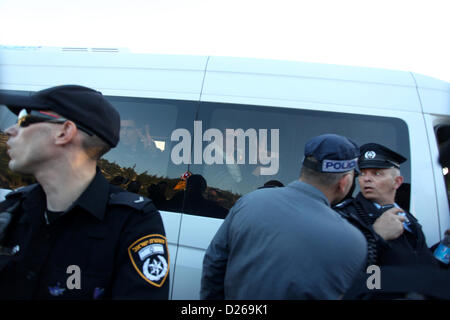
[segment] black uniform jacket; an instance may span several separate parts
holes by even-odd
[[[1,211],[15,202],[21,201],[19,208],[14,214],[2,245],[0,257],[0,299],[159,299],[167,299],[169,290],[169,260],[167,242],[161,216],[150,200],[111,185],[97,169],[97,174],[86,190],[63,215],[50,224],[46,223],[46,197],[41,186],[37,184],[10,193],[0,207]]]
[[[382,266],[395,265],[413,265],[417,264],[424,265],[437,265],[436,259],[432,255],[427,245],[421,226],[412,214],[406,212],[407,217],[411,223],[410,227],[412,232],[405,230],[401,236],[394,240],[385,241],[379,236],[376,237],[377,247],[376,260],[371,263]],[[376,219],[382,215],[383,211],[376,208],[372,202],[359,193],[355,199],[348,200],[334,208],[339,211],[356,218],[348,220],[361,230],[367,230],[372,229],[372,226]]]
[[[359,299],[413,299],[408,296],[415,293],[414,299],[450,299],[450,292],[448,285],[450,278],[450,274],[441,270],[438,266],[437,261],[433,256],[427,246],[421,226],[412,214],[405,212],[410,223],[411,232],[405,230],[398,239],[386,241],[373,230],[373,223],[385,211],[376,208],[374,204],[359,193],[356,198],[347,200],[334,207],[341,215],[358,228],[366,237],[368,244],[368,260],[367,265],[376,265],[380,267],[380,286],[377,290],[371,289],[367,286],[370,272],[362,272],[343,298],[352,300]]]

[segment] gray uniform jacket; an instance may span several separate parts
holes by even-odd
[[[367,253],[367,244],[364,235],[330,208],[330,204],[324,194],[313,186],[296,180],[284,188],[261,189],[248,194],[237,201],[213,239],[205,254],[203,265],[200,298],[206,299],[337,299],[349,288],[357,274],[363,271]]]

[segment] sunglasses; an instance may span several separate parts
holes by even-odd
[[[62,124],[69,120],[47,112],[22,109],[18,115],[17,123],[19,127],[23,128],[35,123],[44,122]],[[90,130],[76,123],[77,128],[83,131],[92,137],[93,133]]]

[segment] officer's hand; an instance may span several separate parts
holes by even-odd
[[[373,228],[377,234],[378,234],[385,240],[393,240],[401,236],[404,231],[403,222],[407,219],[402,216],[398,216],[397,213],[404,211],[399,208],[394,207],[386,211],[377,219],[373,225]]]

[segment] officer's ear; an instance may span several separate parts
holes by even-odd
[[[334,199],[331,202],[332,205],[336,204],[343,200],[348,193],[351,188],[353,182],[353,178],[352,174],[348,173],[350,174],[344,174],[334,186],[333,189],[333,195]]]
[[[402,176],[401,176],[398,176],[394,177],[394,187],[396,191],[403,183],[404,179]]]
[[[339,192],[342,193],[344,193],[346,195],[351,188],[353,183],[353,176],[350,171],[349,173],[344,174],[339,180],[338,184],[337,184]]]
[[[62,125],[58,126],[58,128],[55,134],[55,143],[58,145],[63,145],[68,143],[73,140],[77,133],[77,128],[74,122],[70,121],[65,121]]]

